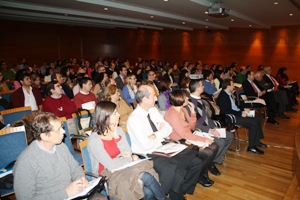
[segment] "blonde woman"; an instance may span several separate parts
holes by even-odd
[[[135,97],[137,90],[136,82],[137,80],[135,76],[136,75],[131,74],[126,77],[126,82],[127,84],[123,87],[122,92],[124,98],[127,103],[132,105],[136,100],[136,97]]]
[[[120,115],[119,126],[124,129],[122,130],[125,132],[127,131],[126,126],[126,125],[128,118],[132,111],[132,109],[121,97],[120,99],[120,94],[118,89],[116,85],[109,85],[104,89],[102,101],[110,101],[116,104],[116,107],[117,111]]]

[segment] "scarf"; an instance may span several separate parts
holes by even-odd
[[[171,106],[169,99],[169,96],[171,92],[171,90],[167,90],[161,93],[165,94],[164,95],[166,99],[166,107],[168,110]]]

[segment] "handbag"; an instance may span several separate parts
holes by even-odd
[[[78,131],[77,129],[79,135],[85,135],[83,136],[89,135],[89,131],[93,130],[92,129],[92,116],[89,110],[85,109],[78,109],[77,113],[76,111],[77,121],[77,127]],[[81,115],[81,111],[86,111],[88,113],[88,117],[84,117]]]

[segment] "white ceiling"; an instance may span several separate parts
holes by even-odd
[[[229,17],[223,18],[217,18],[209,16],[204,13],[214,0],[170,0],[166,1],[162,0],[0,0],[0,19],[6,19],[22,21],[43,22],[49,23],[98,27],[113,28],[117,27],[132,28],[145,28],[161,30],[169,28],[173,29],[188,30],[201,29],[205,28],[212,29],[227,29],[236,27],[243,28],[249,28],[249,25],[254,28],[270,28],[273,26],[300,25],[300,0],[223,0],[222,7],[230,9]],[[278,2],[277,6],[273,2]],[[217,3],[212,7],[217,7]],[[108,11],[103,9],[108,7]],[[290,16],[291,12],[294,16]]]

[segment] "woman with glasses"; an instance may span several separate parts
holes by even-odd
[[[124,131],[125,132],[127,131],[126,126],[126,125],[128,118],[132,111],[132,109],[121,97],[120,99],[120,94],[118,89],[116,85],[109,85],[104,89],[102,101],[110,101],[116,104],[117,105],[116,107],[117,111],[120,115],[119,125]]]
[[[88,140],[88,152],[89,152],[92,164],[92,169],[93,173],[101,174],[107,177],[109,181],[109,194],[117,200],[126,199],[140,199],[149,200],[151,199],[164,200],[168,199],[163,192],[157,180],[159,180],[157,173],[153,170],[153,161],[146,160],[127,168],[115,171],[115,169],[139,160],[138,156],[132,154],[131,150],[126,140],[126,138],[121,128],[117,126],[119,122],[119,114],[116,108],[116,104],[109,101],[101,101],[96,105],[94,119],[94,126],[93,131]]]
[[[124,99],[127,103],[132,105],[134,108],[133,104],[136,100],[136,98],[135,96],[137,91],[137,87],[136,82],[137,80],[135,76],[136,75],[130,74],[126,76],[126,82],[127,84],[123,87],[122,92]]]

